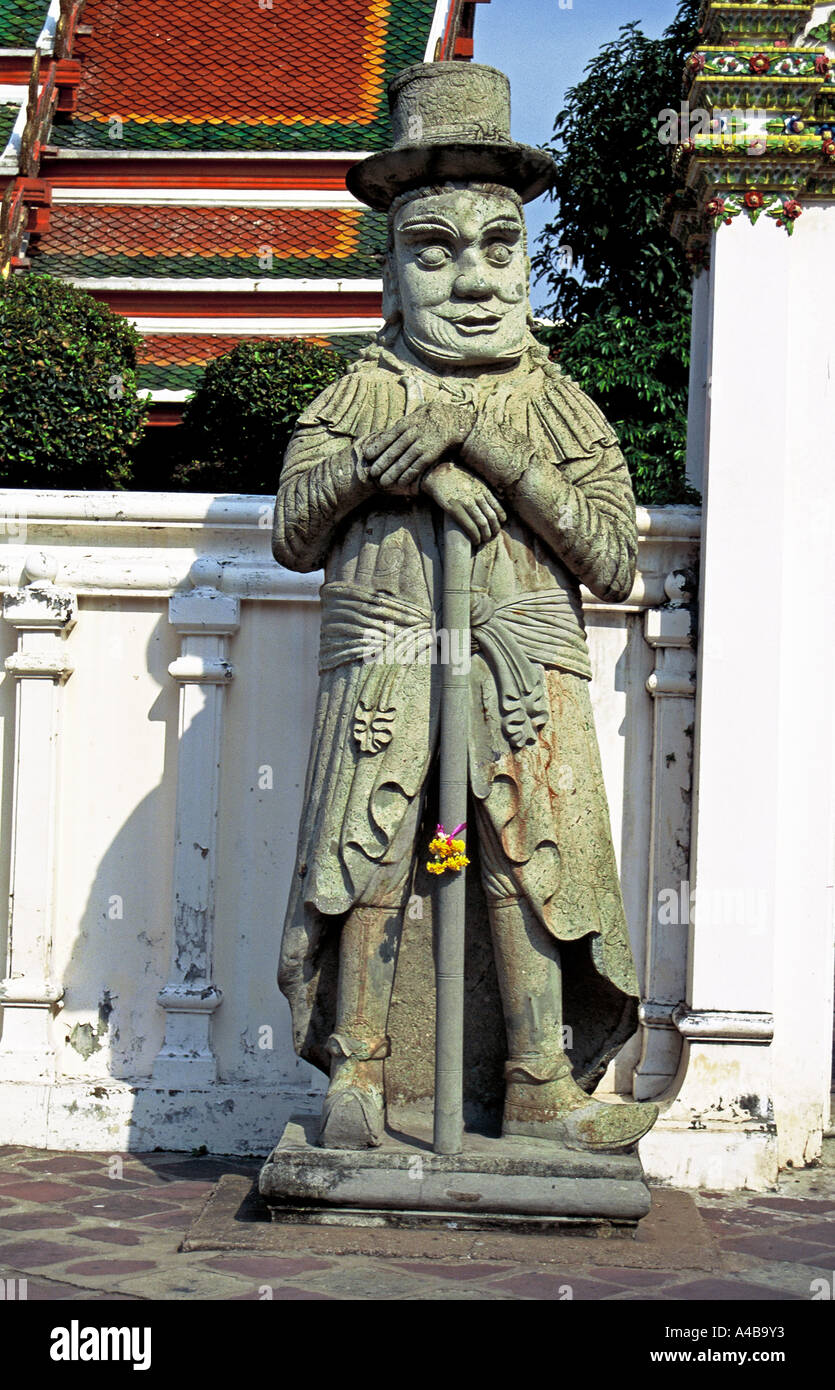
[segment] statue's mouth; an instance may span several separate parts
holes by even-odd
[[[501,324],[501,316],[493,314],[475,313],[469,313],[454,320],[456,328],[465,333],[470,334],[481,332],[492,332]]]

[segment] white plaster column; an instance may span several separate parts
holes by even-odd
[[[210,1019],[223,998],[212,977],[218,813],[224,687],[235,674],[226,656],[229,639],[239,628],[239,600],[210,588],[175,593],[169,601],[169,619],[182,638],[182,653],[169,667],[170,675],[180,683],[178,766],[171,965],[168,981],[158,998],[166,1013],[165,1039],[153,1067],[153,1079],[164,1085],[187,1087],[210,1085],[217,1079],[217,1065],[210,1041]]]
[[[709,273],[702,273],[694,277],[693,284],[690,360],[688,403],[688,427],[686,469],[686,481],[700,493],[704,488],[704,469],[705,435],[707,416],[708,386],[711,321],[711,281]]]
[[[823,312],[827,267],[835,249],[835,203],[808,201],[791,238],[772,221],[739,219],[715,233],[711,253],[710,401],[705,436],[705,483],[691,872],[696,904],[691,915],[687,995],[674,1020],[686,1043],[681,1070],[664,1115],[640,1148],[649,1172],[686,1185],[764,1188],[775,1181],[780,1166],[806,1163],[818,1156],[827,1112],[831,1062],[833,949],[831,845],[835,791],[831,692],[835,681],[832,580],[835,527],[835,479],[829,442],[835,429],[835,368],[830,316]]]
[[[18,631],[18,648],[5,662],[6,671],[17,682],[14,757],[11,864],[6,973],[0,985],[0,1001],[3,1007],[3,1030],[0,1045],[0,1080],[47,1080],[55,1074],[55,1056],[51,1025],[64,989],[51,973],[58,847],[61,689],[73,670],[64,641],[77,620],[77,602],[73,591],[53,585],[56,567],[49,555],[35,554],[27,557],[26,574],[33,582],[3,595],[3,618]]]
[[[689,866],[692,746],[695,686],[695,663],[685,575],[672,572],[664,583],[669,606],[647,610],[644,619],[644,637],[656,653],[656,665],[646,684],[653,701],[653,752],[652,759],[650,856],[645,977],[640,1017],[642,1028],[642,1052],[634,1074],[634,1096],[643,1101],[666,1091],[678,1069],[683,1041],[672,1017],[686,990],[686,951],[689,917]]]

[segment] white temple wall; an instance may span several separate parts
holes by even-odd
[[[820,271],[835,238],[835,203],[808,201],[791,237],[764,217],[754,226],[744,216],[712,235],[709,272],[697,281],[695,325],[706,336],[693,361],[703,361],[705,418],[691,395],[690,472],[704,487],[691,874],[696,900],[689,943],[686,1006],[675,1018],[686,1043],[680,1075],[664,1097],[661,1119],[641,1146],[645,1164],[678,1185],[763,1188],[776,1180],[779,1168],[816,1161],[829,1120],[833,1015],[833,836],[835,825],[835,752],[832,690],[835,686],[835,607],[832,600],[832,561],[835,539],[835,477],[832,466],[835,389],[831,320],[833,298]]]
[[[0,494],[6,542],[0,550],[0,583],[6,595],[0,652],[13,660],[1,682],[0,882],[18,884],[0,993],[5,997],[0,1052],[0,1142],[104,1150],[202,1147],[225,1153],[267,1152],[292,1110],[309,1108],[324,1079],[293,1055],[287,1007],[275,984],[278,945],[292,867],[317,681],[319,576],[293,576],[274,563],[269,552],[269,498],[12,491]],[[661,941],[655,924],[658,884],[666,885],[689,812],[689,748],[693,722],[692,654],[683,588],[696,569],[699,515],[693,508],[640,510],[641,568],[631,601],[619,607],[587,603],[596,718],[634,951],[653,1018],[612,1067],[603,1088],[621,1092],[656,1093],[670,1084],[682,1046],[671,1015],[684,990],[686,926]],[[25,715],[16,732],[16,701]],[[43,788],[53,776],[52,805]]]

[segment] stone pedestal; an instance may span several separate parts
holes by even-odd
[[[294,1116],[262,1170],[258,1188],[270,1209],[273,1220],[325,1224],[400,1226],[449,1223],[459,1229],[594,1227],[604,1234],[629,1233],[650,1210],[650,1195],[637,1154],[594,1154],[577,1152],[546,1141],[517,1138],[492,1138],[468,1132],[460,1155],[436,1155],[431,1148],[431,1116],[422,1113],[399,1117],[380,1148],[353,1151],[317,1148],[318,1117]]]

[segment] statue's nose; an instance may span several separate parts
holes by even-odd
[[[493,292],[492,288],[479,268],[473,266],[465,269],[456,277],[453,286],[454,293],[461,298],[474,299],[480,300],[490,298]]]

